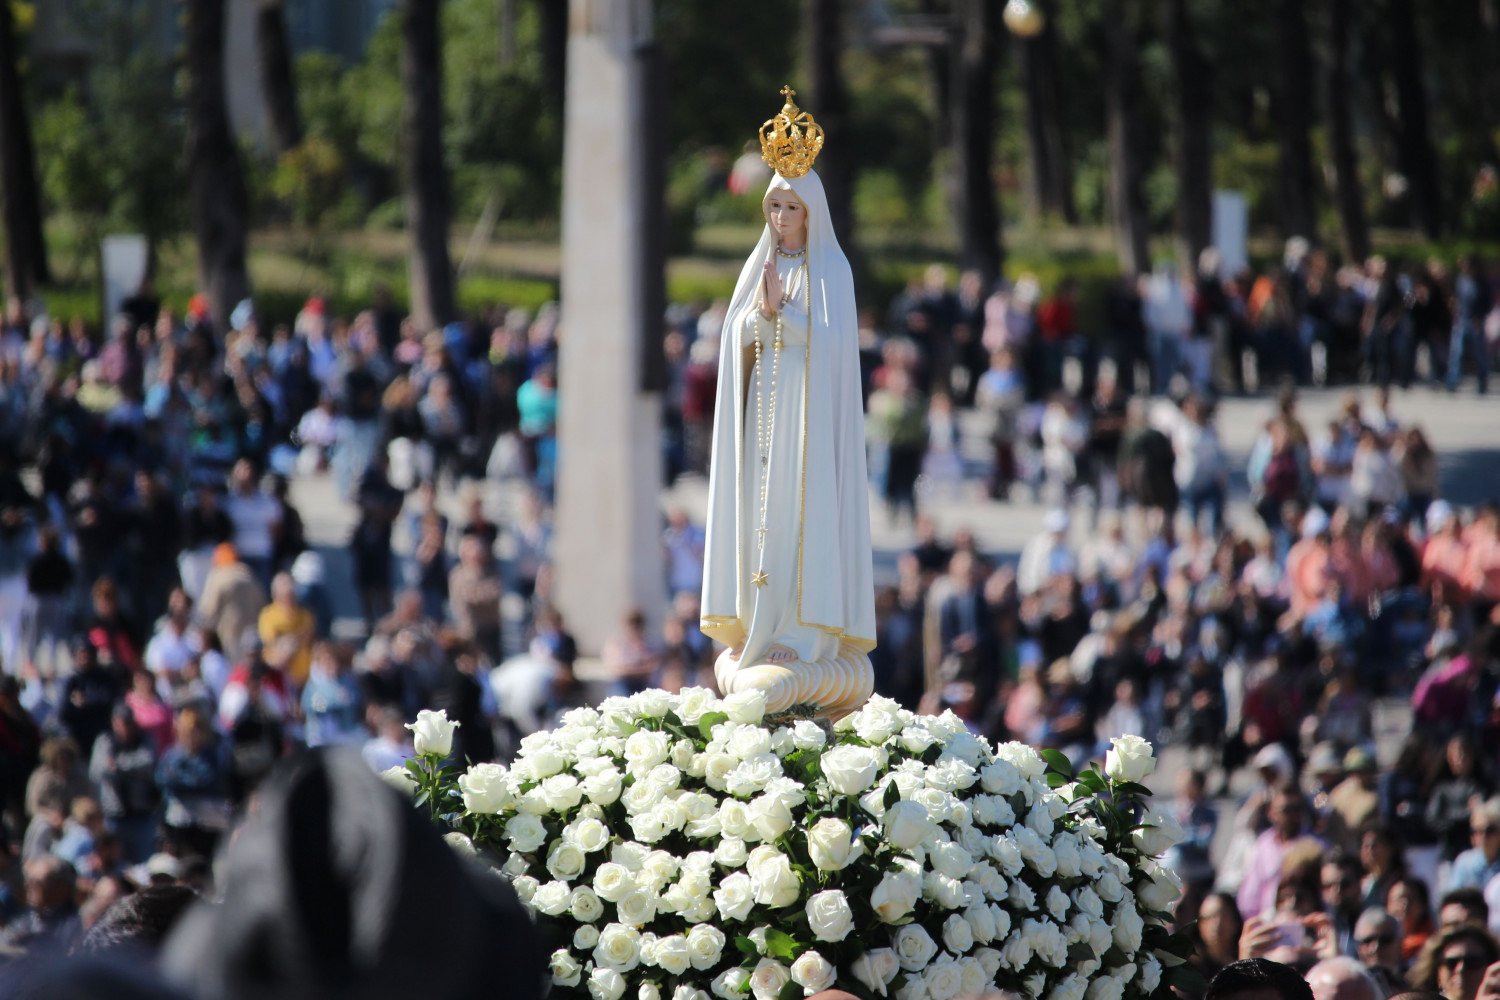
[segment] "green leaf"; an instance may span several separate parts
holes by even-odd
[[[769,929],[766,935],[767,955],[774,958],[782,959],[789,962],[795,959],[796,955],[797,941],[790,935],[776,929]]]
[[[1140,798],[1149,798],[1152,794],[1151,790],[1145,785],[1135,782],[1118,782],[1114,787],[1117,795],[1123,795]]]
[[[887,810],[900,800],[900,791],[896,781],[891,781],[887,786],[882,801]]]
[[[800,1000],[803,996],[803,990],[802,986],[794,981],[789,981],[782,989],[778,995],[777,1000]]]
[[[700,717],[698,724],[698,730],[705,741],[712,739],[712,730],[715,725],[728,721],[729,717],[725,712],[709,712]]]
[[[1089,769],[1081,772],[1076,776],[1076,780],[1090,790],[1097,793],[1105,790],[1106,785],[1104,780],[1096,770]]]
[[[737,949],[748,958],[753,960],[760,958],[760,953],[753,940],[747,936],[741,935],[735,938],[734,943]]]
[[[1055,749],[1044,749],[1039,752],[1042,758],[1048,765],[1050,770],[1063,774],[1071,778],[1073,771],[1072,765],[1066,755]]]
[[[1071,779],[1066,775],[1053,771],[1049,771],[1045,777],[1046,782],[1049,788],[1056,789],[1062,786],[1070,783]]]

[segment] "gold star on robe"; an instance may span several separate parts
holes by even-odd
[[[766,572],[762,571],[757,571],[752,576],[751,582],[754,586],[763,587],[768,584],[768,576]]]

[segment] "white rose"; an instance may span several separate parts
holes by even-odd
[[[1067,878],[1079,876],[1082,872],[1082,858],[1076,836],[1063,832],[1052,842],[1057,876]]]
[[[757,689],[732,693],[723,700],[722,709],[733,722],[748,725],[759,724],[765,713],[766,698],[764,691]]]
[[[1083,1000],[1089,984],[1087,976],[1075,973],[1068,976],[1048,994],[1047,1000]]]
[[[1013,971],[1019,971],[1029,963],[1033,955],[1033,948],[1025,933],[1018,929],[1007,937],[1000,951],[1002,964]]]
[[[472,814],[494,815],[513,805],[514,800],[507,786],[507,770],[495,763],[481,763],[473,766],[458,778],[458,785],[462,795],[465,809]]]
[[[1138,736],[1126,735],[1111,739],[1112,747],[1106,754],[1105,771],[1108,777],[1116,781],[1140,783],[1153,772],[1157,763],[1150,743]]]
[[[721,930],[709,924],[699,923],[688,931],[686,939],[691,964],[694,969],[702,971],[714,967],[719,961],[726,942],[726,936]]]
[[[815,950],[808,950],[798,957],[791,966],[791,974],[792,980],[803,987],[805,996],[810,996],[830,987],[838,974],[835,967]]]
[[[960,960],[961,976],[960,994],[966,997],[977,997],[987,993],[991,980],[985,973],[982,965],[974,957],[968,957]]]
[[[577,986],[581,978],[581,965],[571,954],[567,949],[559,949],[552,954],[550,964],[553,984],[565,987]]]
[[[893,947],[901,968],[909,972],[918,972],[925,968],[937,952],[937,946],[925,929],[918,924],[907,924],[897,930],[892,938]]]
[[[1111,871],[1104,871],[1095,881],[1093,888],[1099,897],[1106,902],[1117,903],[1123,898],[1124,890],[1119,878]]]
[[[1148,956],[1142,964],[1139,980],[1141,991],[1148,995],[1154,993],[1161,981],[1162,971],[1162,963],[1154,956]]]
[[[657,908],[657,896],[652,892],[645,889],[636,889],[625,896],[616,903],[617,916],[620,922],[637,927],[645,926],[655,917]]]
[[[964,907],[968,901],[963,883],[936,872],[927,872],[923,878],[923,896],[945,909],[958,909]]]
[[[593,1000],[618,1000],[623,995],[626,984],[624,979],[619,972],[609,968],[596,968],[590,973],[588,988]]]
[[[990,854],[1005,876],[1013,878],[1020,874],[1024,866],[1025,862],[1020,850],[1014,840],[1009,837],[996,837],[991,841]]]
[[[935,822],[940,823],[949,819],[950,811],[957,800],[954,796],[939,789],[927,787],[920,787],[909,797],[914,801],[923,805],[927,810],[930,818]]]
[[[762,795],[749,803],[748,814],[751,823],[762,841],[773,841],[785,834],[793,825],[792,812],[783,801],[772,796]]]
[[[628,700],[631,709],[642,717],[657,719],[664,717],[674,706],[674,696],[670,693],[661,689],[649,688],[631,695]]]
[[[641,863],[641,872],[655,885],[663,885],[677,875],[682,863],[679,859],[668,852],[661,850],[653,850],[645,856]]]
[[[533,752],[526,755],[524,761],[530,771],[531,775],[539,780],[561,772],[567,763],[567,758],[553,746],[540,746]]]
[[[871,895],[870,900],[871,907],[882,922],[894,924],[911,912],[922,893],[921,876],[908,871],[886,873]]]
[[[963,879],[974,868],[974,859],[960,844],[950,841],[935,846],[929,853],[929,862],[933,869],[950,878]]]
[[[1133,903],[1125,903],[1115,909],[1112,922],[1113,940],[1128,957],[1134,955],[1141,947],[1144,923]]]
[[[974,953],[973,957],[979,964],[984,973],[987,982],[993,981],[1002,964],[1000,953],[992,948],[979,948]]]
[[[1036,898],[1034,890],[1024,882],[1018,879],[1010,884],[1008,898],[1012,908],[1021,912],[1027,912],[1036,909]]]
[[[958,994],[962,987],[962,966],[952,958],[944,957],[928,965],[923,974],[924,983],[929,996],[934,1000],[950,1000]]]
[[[833,790],[844,795],[856,796],[868,789],[874,781],[880,765],[880,759],[874,751],[866,747],[847,745],[838,746],[824,752],[820,762],[821,769]]]
[[[981,944],[987,944],[996,938],[998,928],[989,907],[980,902],[974,902],[964,911],[964,917],[967,922],[974,941]]]
[[[894,979],[900,967],[895,953],[890,947],[869,950],[858,957],[852,965],[851,971],[855,978],[874,994],[886,997],[888,984]]]
[[[609,845],[610,831],[600,819],[585,817],[574,821],[563,830],[561,839],[576,846],[585,853],[595,853]]]
[[[750,979],[750,988],[757,1000],[778,1000],[781,991],[790,981],[790,973],[786,966],[770,958],[762,958],[752,971]]]
[[[810,720],[798,720],[791,728],[791,736],[793,744],[797,749],[819,749],[826,745],[827,736],[822,727]]]
[[[549,852],[546,864],[549,872],[557,879],[570,880],[582,873],[586,864],[586,857],[583,851],[575,845],[563,840],[558,840]]]
[[[528,875],[522,875],[512,879],[512,887],[521,902],[529,906],[539,884],[538,880]]]
[[[854,924],[853,912],[844,893],[836,889],[828,889],[812,895],[807,901],[805,908],[810,928],[815,938],[821,941],[832,942],[842,941],[853,930]]]
[[[633,928],[617,923],[610,923],[600,933],[592,955],[595,965],[626,973],[636,968],[640,962],[641,938],[639,932]]]
[[[636,772],[646,771],[667,760],[670,750],[670,737],[665,733],[646,730],[637,730],[625,740],[624,755],[631,771]]]
[[[648,981],[642,984],[639,988],[637,994],[637,1000],[661,1000],[661,993],[659,987],[653,982]]]
[[[531,853],[541,846],[547,835],[545,827],[537,817],[527,814],[518,814],[507,821],[503,831],[511,850],[520,853]]]
[[[1159,866],[1152,866],[1145,869],[1150,881],[1143,880],[1137,884],[1136,891],[1137,898],[1149,910],[1164,912],[1170,909],[1172,902],[1181,895],[1182,885],[1180,877],[1172,870]]]
[[[722,971],[711,984],[711,991],[722,1000],[739,1000],[747,995],[749,990],[748,975],[742,968],[735,967]]]
[[[458,831],[451,831],[443,836],[444,841],[458,854],[467,859],[476,859],[478,855],[477,849],[468,836]]]
[[[1170,813],[1158,807],[1153,807],[1142,817],[1142,827],[1132,832],[1132,839],[1135,845],[1142,853],[1152,857],[1159,857],[1183,839],[1184,833],[1179,823]]]
[[[863,852],[853,838],[853,832],[849,825],[840,819],[830,817],[822,819],[807,831],[808,852],[813,863],[818,869],[825,871],[840,871]]]
[[[1085,995],[1087,1000],[1122,1000],[1124,984],[1119,978],[1109,975],[1096,977],[1091,983]]]
[[[418,790],[418,784],[404,765],[395,765],[379,773],[379,777],[387,784],[406,795],[415,796]]]
[[[718,699],[714,692],[706,688],[698,687],[687,687],[679,692],[676,713],[679,719],[688,726],[696,726],[702,716],[718,709]]]
[[[748,725],[736,728],[728,740],[725,749],[729,754],[742,760],[752,758],[762,754],[771,752],[772,746],[771,734],[758,726]]]
[[[942,927],[942,937],[945,948],[954,955],[961,955],[967,952],[974,944],[974,937],[973,932],[966,918],[960,914],[953,914],[947,918]]]
[[[776,908],[788,906],[797,901],[800,889],[800,883],[787,857],[773,847],[761,846],[751,852],[746,864],[746,870],[753,884],[755,903]]]
[[[680,976],[691,966],[691,954],[686,937],[680,934],[674,934],[658,939],[653,956],[653,964],[675,977]]]
[[[738,837],[726,837],[720,839],[713,853],[713,858],[716,863],[727,868],[738,868],[743,866],[749,855],[744,840]]]
[[[552,881],[538,887],[529,902],[534,910],[550,916],[557,916],[567,910],[571,902],[571,887],[561,881]]]
[[[672,1000],[709,1000],[709,996],[706,992],[699,990],[687,985],[678,985],[674,991],[672,996]]]
[[[749,839],[756,836],[751,822],[746,804],[736,799],[725,799],[719,805],[719,818],[723,834],[730,837]]]
[[[621,864],[613,862],[605,862],[594,873],[593,886],[596,893],[603,899],[610,902],[616,902],[635,889],[635,879],[631,872]]]
[[[774,754],[768,751],[747,758],[740,762],[725,778],[725,789],[732,795],[742,798],[747,798],[763,788],[770,782],[782,774],[781,762]]]
[[[603,905],[598,896],[593,890],[586,886],[578,886],[573,889],[570,900],[569,912],[574,919],[582,923],[591,923],[601,918],[604,912]]]
[[[749,876],[741,872],[736,872],[723,879],[713,893],[715,905],[721,917],[725,920],[739,921],[746,917],[755,903],[754,887]]]
[[[1073,892],[1072,897],[1073,905],[1080,911],[1094,918],[1101,918],[1103,914],[1103,902],[1095,891],[1087,886],[1083,886]]]
[[[896,1000],[931,1000],[927,992],[924,979],[919,975],[907,976],[902,985],[894,993]]]
[[[1021,789],[1021,774],[1016,767],[1006,760],[996,760],[984,766],[980,771],[981,787],[988,793],[1005,797],[1013,795]]]
[[[578,950],[583,951],[591,950],[596,946],[600,936],[598,928],[590,923],[583,923],[575,930],[572,940],[573,947]]]
[[[583,793],[594,803],[601,806],[611,805],[619,799],[623,788],[623,777],[619,771],[612,767],[595,775],[585,778],[582,784]]]
[[[429,754],[445,757],[451,753],[454,731],[460,723],[448,720],[446,712],[441,710],[435,711],[423,709],[419,712],[416,721],[405,725],[413,734],[414,748],[418,756]]]
[[[901,800],[889,807],[882,821],[887,841],[894,847],[904,850],[910,850],[923,842],[933,830],[934,825],[925,806],[915,801]]]
[[[893,701],[876,696],[872,698],[862,709],[851,717],[853,727],[860,738],[871,744],[880,745],[904,728],[900,705]]]

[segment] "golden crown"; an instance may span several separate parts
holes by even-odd
[[[759,130],[763,160],[784,178],[799,178],[808,173],[824,144],[824,132],[811,115],[801,110],[793,101],[796,92],[786,86],[779,92],[787,99],[779,114],[764,123]]]

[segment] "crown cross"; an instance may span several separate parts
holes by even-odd
[[[824,144],[824,132],[811,115],[801,110],[793,101],[796,92],[785,85],[780,92],[786,101],[779,114],[763,123],[760,129],[760,140],[763,158],[777,173],[786,178],[799,178],[808,173]]]

